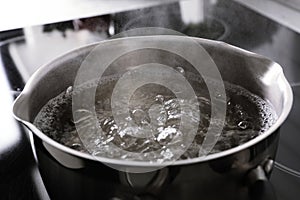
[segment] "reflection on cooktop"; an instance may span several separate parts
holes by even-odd
[[[278,199],[287,199],[291,200],[296,199],[300,196],[300,192],[299,188],[300,184],[300,142],[300,135],[299,133],[300,125],[299,121],[300,117],[300,85],[295,84],[296,86],[292,87],[294,95],[294,102],[292,110],[288,118],[285,122],[281,128],[280,134],[279,146],[277,154],[277,158],[278,165],[275,164],[275,168],[271,177],[271,181],[275,189]]]
[[[299,172],[300,170],[300,133],[299,135],[300,126],[299,122],[300,116],[300,86],[295,86],[297,87],[293,87],[294,101],[292,110],[288,118],[281,128],[281,135],[277,157],[279,163],[281,163],[293,169],[298,169]]]

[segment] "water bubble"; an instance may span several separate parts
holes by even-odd
[[[118,126],[115,124],[113,124],[110,128],[111,131],[116,130],[118,130]]]
[[[164,99],[164,96],[159,94],[160,95],[156,95],[155,97],[155,101],[162,103],[163,103]]]
[[[210,105],[210,100],[208,98],[201,96],[197,97],[197,98],[200,102],[200,103],[208,105]]]
[[[75,149],[76,150],[82,149],[80,148],[82,147],[81,144],[77,143],[73,143],[71,146],[71,148]]]
[[[142,123],[144,122],[144,124],[146,120],[147,122],[147,116],[146,112],[141,109],[137,108],[139,109],[134,109],[132,112],[132,117],[135,121],[137,124]]]
[[[229,106],[232,104],[230,100],[228,100],[227,103],[228,107]]]
[[[166,127],[168,128],[163,129],[159,134],[157,138],[157,142],[158,140],[159,142],[168,138],[168,137],[172,137],[172,135],[176,134],[177,130],[176,129],[171,127]]]
[[[237,112],[240,117],[243,117],[244,116],[244,112],[242,110],[238,110],[238,112]]]
[[[161,105],[155,104],[150,107],[148,112],[150,119],[152,125],[156,125],[160,126],[164,125],[167,119],[167,113],[163,106]]]
[[[250,125],[249,122],[245,121],[241,121],[238,123],[238,127],[242,129],[247,129],[249,126]]]
[[[107,144],[114,140],[114,137],[109,137],[107,140],[103,141],[103,144]]]
[[[73,90],[73,88],[74,87],[70,86],[66,89],[66,94],[71,94]]]
[[[125,127],[125,128],[119,131],[119,135],[122,137],[124,137],[126,135],[135,136],[133,137],[137,136],[138,132],[138,128],[136,127]]]
[[[177,71],[182,74],[184,75],[185,74],[185,70],[181,67],[179,66],[175,68],[176,70]]]
[[[158,127],[157,130],[158,132],[162,132],[164,129],[164,127]]]
[[[169,160],[173,158],[174,155],[172,151],[169,150],[171,149],[165,149],[167,150],[162,150],[161,153],[162,157],[163,155],[164,161],[166,160]]]
[[[222,99],[222,94],[218,93],[217,92],[215,96],[216,98],[217,99]]]
[[[176,115],[180,113],[180,110],[176,109],[170,109],[172,110],[168,110],[168,112],[167,112],[169,116],[174,115]]]
[[[180,107],[179,103],[177,99],[171,99],[169,103],[171,103],[169,105],[171,109],[175,109]]]

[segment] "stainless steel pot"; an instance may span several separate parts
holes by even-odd
[[[287,117],[292,105],[292,91],[284,75],[281,67],[276,63],[264,57],[227,44],[222,42],[193,38],[208,52],[216,64],[224,80],[230,83],[240,85],[255,94],[271,102],[278,116],[278,120],[268,131],[244,144],[222,152],[188,160],[176,161],[171,165],[153,173],[136,174],[121,172],[111,169],[111,173],[118,175],[120,183],[134,189],[135,192],[143,192],[155,194],[159,194],[166,185],[172,185],[172,187],[185,187],[190,183],[198,186],[200,190],[211,191],[212,197],[215,192],[214,188],[228,186],[233,193],[238,185],[250,183],[251,187],[256,186],[257,180],[263,180],[270,175],[273,161],[275,157],[279,136],[279,128]],[[97,163],[102,168],[108,168],[92,156],[69,148],[58,143],[48,137],[35,127],[32,123],[35,117],[41,108],[46,102],[60,93],[73,83],[78,69],[82,61],[97,44],[93,44],[82,48],[74,50],[58,58],[42,67],[33,75],[20,95],[14,103],[13,110],[15,117],[32,131],[36,137],[36,143],[42,143],[44,148],[61,164],[69,168],[83,168],[91,162]],[[178,44],[186,42],[183,36],[168,36],[146,36],[125,38],[105,41],[99,44],[108,51],[112,52],[125,40],[130,41],[141,40],[145,42],[150,42],[154,39]],[[116,166],[120,166],[124,169],[129,168],[150,168],[159,166],[159,164],[110,159],[102,158],[101,162]],[[122,61],[121,67],[129,67],[133,59],[143,62],[148,58],[137,53],[131,57]],[[157,58],[164,60],[163,56],[156,54]],[[145,182],[137,180],[150,180]]]

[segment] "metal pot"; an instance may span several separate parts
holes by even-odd
[[[60,163],[66,167],[75,169],[85,167],[92,163],[97,164],[103,171],[111,173],[120,178],[116,181],[138,193],[150,193],[154,195],[160,195],[165,187],[182,187],[187,188],[190,183],[197,186],[200,191],[210,192],[213,200],[216,187],[225,187],[233,193],[238,185],[248,185],[255,190],[270,174],[272,170],[272,164],[275,156],[279,138],[279,128],[287,117],[292,105],[292,91],[284,75],[281,67],[276,63],[264,57],[221,42],[196,38],[192,38],[203,46],[216,64],[224,81],[241,86],[271,102],[278,116],[278,120],[269,130],[244,144],[222,152],[188,160],[177,161],[170,165],[155,172],[138,174],[122,172],[108,168],[92,156],[69,148],[56,142],[45,135],[32,124],[35,117],[43,105],[73,84],[76,74],[84,58],[99,44],[109,52],[113,52],[124,41],[134,41],[139,40],[146,43],[155,40],[185,45],[185,36],[163,36],[148,36],[124,38],[105,41],[98,44],[93,44],[70,52],[41,67],[31,78],[22,92],[14,103],[13,110],[15,117],[32,131],[36,137],[35,143],[44,148]],[[143,162],[138,163],[129,161],[102,158],[101,162],[111,165],[125,168],[151,168],[160,165]],[[133,59],[123,59],[122,67],[129,67]],[[142,62],[147,58],[136,53],[133,58]],[[165,59],[160,55],[156,55],[162,59]]]

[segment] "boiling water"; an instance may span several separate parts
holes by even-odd
[[[40,111],[34,121],[34,124],[44,133],[53,139],[71,148],[84,152],[88,151],[96,156],[134,160],[167,161],[169,160],[194,158],[202,155],[201,150],[201,145],[205,137],[209,126],[222,126],[223,128],[216,144],[210,153],[215,153],[229,149],[242,144],[265,132],[276,121],[277,117],[271,105],[266,101],[243,88],[232,84],[225,83],[226,93],[226,118],[224,124],[220,124],[218,120],[211,119],[211,101],[206,88],[202,86],[195,90],[199,106],[200,114],[200,121],[197,117],[197,110],[193,110],[193,104],[195,100],[178,99],[172,92],[163,86],[152,84],[145,85],[136,90],[132,96],[129,103],[129,115],[125,116],[122,123],[117,124],[114,119],[111,109],[111,94],[117,80],[116,76],[102,79],[97,85],[97,90],[95,100],[95,108],[96,118],[91,110],[82,105],[82,108],[74,111],[80,113],[82,118],[74,121],[72,111],[72,95],[84,94],[90,88],[96,85],[92,83],[87,84],[80,89],[82,90],[73,91],[71,87],[56,97],[50,100]],[[179,130],[183,107],[189,111],[188,115],[193,123],[197,123],[198,129],[195,136],[190,144],[183,143],[182,138],[189,132]],[[213,98],[218,99],[219,94],[215,93]]]

